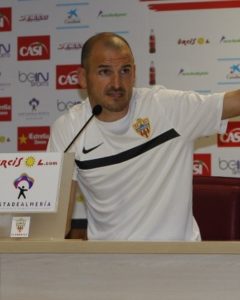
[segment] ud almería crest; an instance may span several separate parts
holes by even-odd
[[[141,136],[147,138],[149,138],[151,134],[151,129],[150,122],[148,118],[138,118],[133,125],[134,130]]]

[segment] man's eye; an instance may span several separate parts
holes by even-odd
[[[103,69],[99,70],[99,75],[106,75],[104,76],[109,75],[111,74],[111,71],[108,69]]]
[[[123,75],[128,74],[130,74],[131,70],[130,68],[123,68],[121,71],[122,76]]]

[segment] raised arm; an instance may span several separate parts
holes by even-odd
[[[222,119],[226,119],[238,116],[240,116],[240,90],[233,90],[235,91],[230,91],[225,93],[224,97],[223,108]]]

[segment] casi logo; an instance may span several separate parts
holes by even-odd
[[[227,130],[225,134],[219,134],[218,133],[217,140],[218,147],[240,147],[240,122],[238,121],[229,121],[228,124]]]
[[[193,169],[193,175],[196,176],[211,176],[211,154],[205,153],[203,154],[194,154]]]
[[[18,127],[18,151],[45,151],[46,149],[50,134],[50,127],[48,126],[42,126],[38,127]]]
[[[50,59],[50,36],[26,36],[22,37],[18,37],[18,60],[22,61],[23,60],[46,60]]]
[[[11,97],[0,97],[0,121],[11,121],[12,119],[12,101]]]
[[[80,65],[57,65],[56,68],[56,89],[78,89],[80,88],[78,76],[79,76],[78,71],[78,67],[79,69]]]
[[[11,31],[12,29],[12,8],[10,7],[0,7],[0,32]]]

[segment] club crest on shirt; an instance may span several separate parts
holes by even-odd
[[[150,122],[148,118],[138,118],[133,125],[132,125],[135,131],[141,136],[147,138],[149,138],[151,134],[151,129]]]

